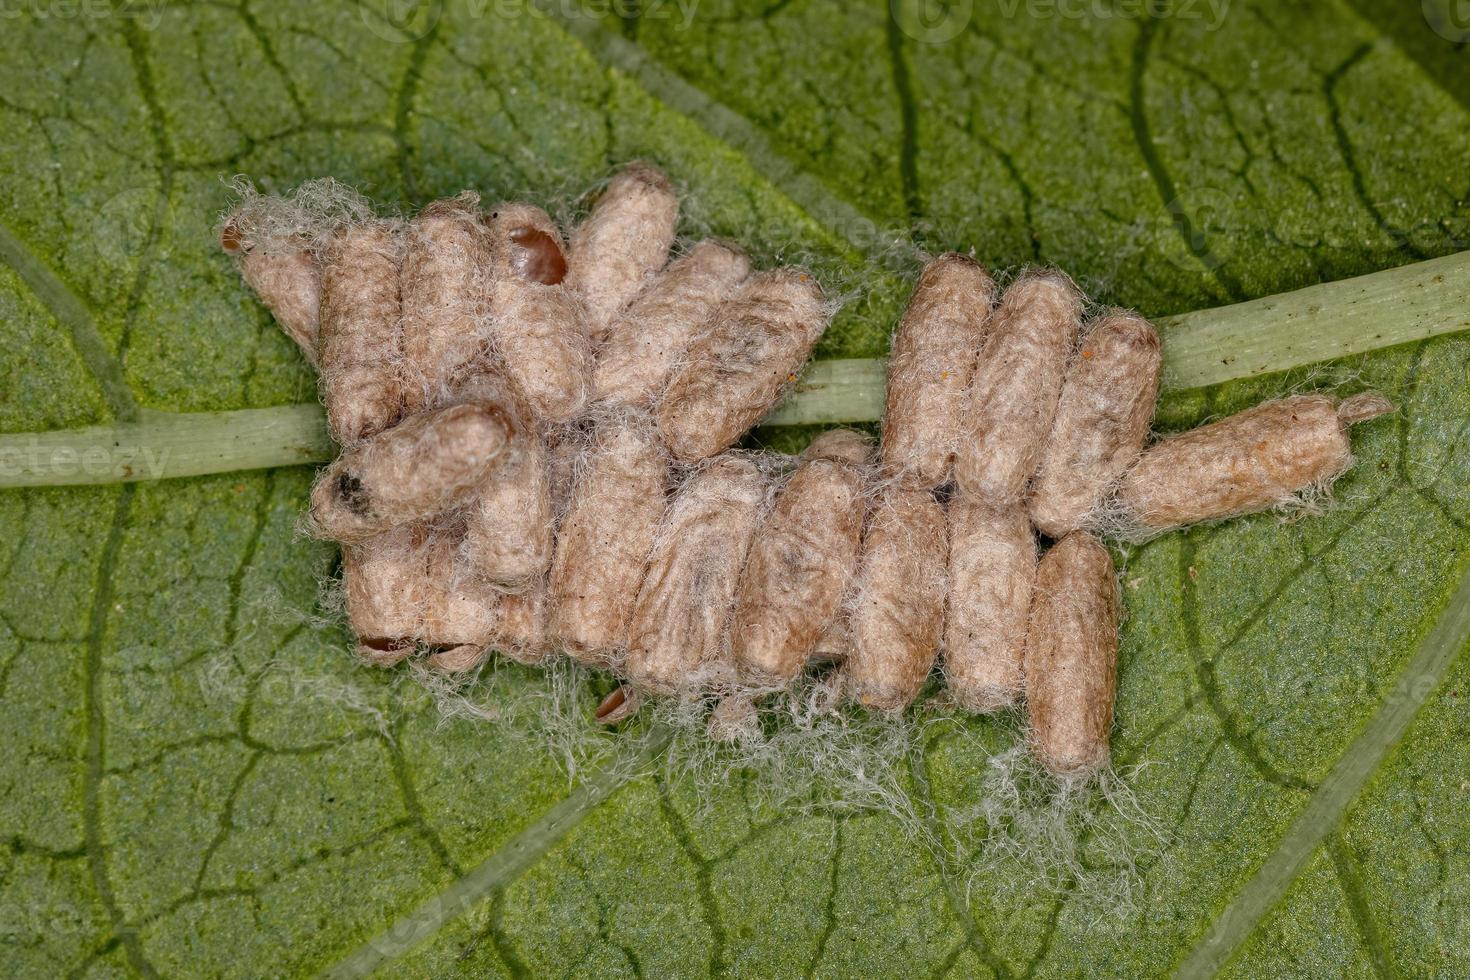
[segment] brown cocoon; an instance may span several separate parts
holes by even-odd
[[[1348,426],[1393,410],[1385,398],[1369,391],[1339,403],[1333,396],[1321,394],[1301,395],[1264,403],[1222,420],[1164,440],[1151,447],[1123,477],[1117,498],[1124,522],[1152,533],[1199,522],[1260,511],[1293,502],[1301,491],[1326,488],[1352,464]]]
[[[868,434],[854,429],[840,428],[825,431],[815,436],[801,454],[801,460],[828,460],[856,467],[865,467],[872,463],[874,452],[873,440]]]
[[[959,707],[975,712],[991,712],[1016,704],[1024,690],[1023,668],[1028,620],[1037,563],[1036,539],[1023,508],[1016,506],[1000,512],[961,496],[948,505],[949,535],[948,593],[944,629],[944,673],[950,695]]]
[[[440,648],[441,662],[434,665],[450,669],[465,669],[477,662],[495,632],[497,595],[454,560],[456,536],[421,525],[406,525],[343,548],[343,575],[349,621],[359,640],[359,654],[371,662],[386,665],[406,657],[419,643]]]
[[[488,219],[493,275],[488,306],[490,313],[489,329],[493,347],[507,375],[535,416],[554,422],[565,421],[578,414],[585,403],[591,366],[591,352],[586,333],[584,309],[576,296],[558,278],[562,264],[559,232],[543,210],[524,204],[500,204]]]
[[[1119,610],[1116,579],[1110,554],[1098,539],[1085,531],[1075,531],[1056,543],[1041,559],[1036,578],[1025,658],[1026,693],[1032,746],[1041,763],[1055,776],[1088,775],[1106,766],[1109,756],[1108,740],[1113,718]]]
[[[1157,397],[1161,359],[1159,338],[1148,321],[1128,311],[1112,311],[1095,320],[1086,333],[1067,374],[1041,464],[1033,480],[1029,504],[1030,519],[1041,532],[1056,539],[1095,520],[1101,502],[1122,473],[1138,458],[1149,430]]]
[[[946,482],[961,435],[967,388],[984,337],[997,291],[996,286],[983,266],[969,258],[952,252],[926,264],[894,337],[888,369],[887,394],[883,425],[882,459],[886,467],[904,480],[931,488]]]
[[[857,564],[865,508],[863,471],[856,465],[826,457],[822,436],[809,447],[808,455],[781,490],[771,510],[755,534],[738,587],[731,622],[732,658],[743,679],[755,685],[784,685],[797,675],[834,619]],[[829,440],[839,454],[851,449],[840,435]]]
[[[632,619],[625,670],[628,680],[639,688],[659,695],[699,687],[728,673],[727,626],[731,603],[752,536],[759,522],[767,492],[766,480],[751,462],[737,457],[722,457],[689,478],[676,495],[659,527]]]
[[[633,161],[612,179],[587,218],[572,236],[567,284],[586,304],[589,335],[597,344],[606,341],[618,315],[642,289],[647,279],[663,268],[674,240],[678,214],[678,200],[664,172],[646,162]]]
[[[312,365],[316,367],[321,295],[321,271],[315,254],[306,240],[300,239],[258,241],[250,237],[233,217],[225,225],[220,234],[221,247],[232,256],[245,282],[270,311],[285,333],[295,341]]]
[[[749,275],[749,261],[741,251],[713,240],[696,244],[689,253],[673,262],[659,277],[647,285],[627,309],[618,316],[606,344],[598,351],[592,386],[594,400],[645,408],[651,405],[694,337],[705,327],[719,305]]]
[[[492,643],[495,649],[511,659],[524,664],[536,666],[545,664],[555,652],[548,633],[548,604],[544,585],[537,582],[537,586],[521,594],[503,594],[495,606],[495,625]]]
[[[344,447],[383,430],[398,420],[404,400],[401,369],[400,272],[401,247],[398,228],[393,222],[374,220],[342,227],[330,239],[323,254],[318,361],[321,372],[320,382],[332,437]]]
[[[604,665],[617,662],[626,645],[629,622],[643,576],[643,571],[665,508],[666,460],[650,422],[640,417],[607,418],[593,434],[594,446],[582,475],[577,481],[561,530],[551,576],[550,592],[554,608],[551,632],[573,657],[584,663]]]
[[[312,490],[311,516],[319,536],[354,543],[396,526],[431,517],[465,505],[477,493],[515,433],[508,413],[492,404],[463,404],[412,416],[396,426],[347,450],[320,474]]]
[[[425,603],[424,594],[429,587],[425,580],[422,556],[414,543],[416,529],[405,526],[342,548],[342,575],[346,609],[350,626],[357,638],[357,653],[364,661],[388,667],[413,653]]]
[[[657,420],[667,446],[678,460],[690,462],[712,456],[730,447],[739,437],[766,414],[785,385],[794,380],[830,317],[819,284],[807,273],[793,268],[760,272],[745,282],[721,308],[706,331],[691,344],[685,363],[673,377],[658,406]]]
[[[458,535],[440,532],[429,534],[425,578],[433,589],[425,609],[420,639],[425,645],[437,648],[441,656],[438,666],[454,669],[465,669],[482,659],[498,630],[498,594],[459,558]]]
[[[873,709],[902,710],[916,698],[935,660],[941,636],[946,588],[946,530],[944,512],[928,490],[896,486],[887,488],[871,512],[864,535],[855,602],[850,614],[851,651],[844,667],[844,686],[850,699]]]
[[[1082,296],[1070,279],[1057,270],[1025,273],[1007,289],[991,320],[991,330],[979,357],[968,395],[963,436],[955,456],[955,478],[960,487],[973,498],[1001,508],[1019,499],[1035,470],[1051,428],[1068,359],[1076,340],[1080,320]]]
[[[490,253],[485,229],[478,210],[478,196],[468,191],[457,197],[428,204],[407,226],[401,276],[405,411],[414,412],[444,404],[450,395],[451,379],[462,372],[465,364],[477,358],[488,341],[482,330]]]
[[[553,509],[546,448],[540,435],[527,427],[516,433],[480,487],[479,495],[466,512],[466,533],[461,555],[484,579],[510,591],[519,591],[544,575],[550,563],[553,547]]]

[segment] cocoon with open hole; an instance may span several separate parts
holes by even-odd
[[[487,404],[461,404],[416,415],[344,452],[318,476],[311,493],[311,517],[318,535],[344,542],[359,541],[393,527],[437,515],[465,505],[472,499],[515,434],[510,416],[498,406]]]

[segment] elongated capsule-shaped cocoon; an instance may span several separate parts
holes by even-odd
[[[849,698],[870,708],[893,711],[907,707],[919,693],[934,662],[940,645],[946,590],[946,528],[943,510],[928,490],[895,486],[886,488],[870,513],[864,536],[855,600],[850,614],[851,651],[844,667],[844,687]]]
[[[959,495],[948,504],[949,534],[948,593],[944,629],[943,667],[948,693],[958,706],[968,711],[991,712],[1016,704],[1025,689],[1023,669],[1028,621],[1037,562],[1037,543],[1024,509],[1017,505],[998,511]]]
[[[1069,369],[1039,468],[1033,480],[1028,506],[1032,522],[1043,533],[1055,539],[1098,520],[1101,503],[1124,471],[1138,458],[1147,437],[1157,397],[1161,356],[1158,334],[1146,320],[1128,311],[1111,311],[1092,322]]]
[[[488,304],[491,345],[504,370],[533,414],[552,423],[576,417],[586,402],[592,363],[591,349],[586,334],[584,308],[574,293],[557,278],[564,267],[558,230],[543,210],[525,204],[500,204],[488,218],[493,273]]]
[[[1088,775],[1106,766],[1109,756],[1108,739],[1113,719],[1119,616],[1117,583],[1111,556],[1099,540],[1084,530],[1067,534],[1042,556],[1037,572],[1026,649],[1025,671],[1031,745],[1045,768],[1056,776]]]
[[[808,273],[793,268],[759,272],[744,283],[720,309],[707,330],[691,344],[683,366],[675,373],[655,412],[663,439],[676,459],[690,463],[724,451],[768,412],[783,387],[793,380],[830,319],[820,286]]]
[[[331,435],[344,447],[386,429],[399,418],[404,401],[401,361],[401,317],[399,271],[402,250],[398,226],[388,221],[374,220],[342,227],[330,238],[323,255],[318,359],[321,385]]]
[[[522,593],[501,595],[495,607],[495,623],[491,642],[495,649],[507,657],[520,663],[534,666],[543,665],[551,659],[556,651],[549,634],[549,605],[544,583],[538,583]]]
[[[495,633],[497,595],[488,586],[455,561],[455,534],[421,525],[406,525],[343,548],[343,575],[349,621],[358,638],[359,654],[369,661],[385,665],[406,657],[419,644],[438,648],[442,667],[464,670],[478,660]]]
[[[468,379],[456,382],[457,398],[467,403],[492,405],[504,412],[510,423],[511,435],[503,452],[481,484],[473,501],[463,511],[465,528],[460,550],[460,558],[484,580],[505,592],[524,592],[545,577],[554,546],[555,528],[554,485],[545,435],[538,429],[514,387],[499,371],[492,357],[473,362]]]
[[[630,619],[665,506],[666,459],[650,420],[633,414],[606,417],[593,433],[594,444],[575,487],[561,529],[551,576],[554,635],[573,657],[584,663],[603,665],[618,663],[626,646]]]
[[[461,404],[412,416],[398,425],[347,450],[320,473],[311,493],[311,517],[319,536],[345,542],[361,541],[390,528],[431,517],[466,505],[479,490],[515,433],[508,413],[491,404]]]
[[[443,405],[451,396],[451,383],[467,363],[481,357],[488,340],[483,327],[490,270],[490,251],[486,229],[480,217],[477,195],[467,191],[461,196],[428,204],[407,225],[401,277],[405,399],[405,411],[412,412]]]
[[[431,588],[425,579],[422,555],[412,527],[403,526],[353,544],[344,545],[342,551],[342,574],[345,603],[349,624],[357,638],[357,654],[366,662],[389,667],[413,653],[421,625],[426,592]]]
[[[430,534],[425,579],[434,585],[424,612],[420,642],[437,649],[433,655],[438,658],[433,665],[445,669],[466,670],[482,660],[495,636],[498,623],[499,596],[492,587],[461,559],[458,535],[440,531]]]
[[[836,617],[856,567],[865,512],[864,471],[846,458],[851,452],[842,435],[820,436],[809,447],[800,465],[777,495],[774,505],[755,534],[737,591],[731,630],[732,656],[742,678],[756,685],[784,685],[797,675],[813,653],[818,641]],[[826,456],[828,443],[832,443],[838,458]]]
[[[1392,411],[1392,405],[1377,392],[1365,392],[1341,402],[1326,394],[1299,395],[1264,403],[1219,421],[1163,440],[1147,450],[1120,482],[1117,499],[1123,525],[1143,536],[1194,523],[1260,511],[1292,503],[1303,490],[1325,489],[1353,464],[1348,426]]]
[[[645,161],[634,161],[613,178],[571,240],[567,285],[586,303],[588,336],[598,345],[608,339],[620,313],[643,288],[650,277],[664,267],[675,236],[679,208],[678,199],[665,173]]]
[[[520,429],[507,444],[504,453],[482,483],[474,503],[465,511],[466,533],[461,553],[483,578],[509,591],[519,591],[544,575],[551,561],[554,540],[553,505],[546,449],[541,435],[529,427]]]
[[[598,352],[593,379],[593,400],[644,408],[650,407],[696,335],[705,328],[717,308],[749,274],[749,261],[741,251],[719,242],[706,240],[694,246],[688,254],[672,262],[666,270],[644,288],[630,306],[619,315],[607,341]]]
[[[888,369],[886,406],[883,419],[882,460],[888,470],[906,481],[931,488],[944,484],[950,474],[953,457],[962,437],[966,392],[986,331],[997,292],[995,284],[983,266],[968,257],[952,253],[930,261],[924,269],[893,339]]]
[[[307,360],[315,367],[318,362],[317,351],[321,295],[321,270],[317,257],[308,240],[299,236],[280,239],[261,239],[253,235],[234,216],[225,223],[220,235],[221,247],[232,256],[245,282],[270,311],[282,329],[301,349]]]
[[[999,508],[1020,499],[1041,458],[1044,445],[1050,433],[1068,359],[1076,340],[1080,322],[1082,296],[1070,279],[1056,270],[1025,273],[1007,289],[993,316],[989,335],[980,354],[967,398],[965,432],[955,455],[955,481],[969,496]]]
[[[632,619],[625,668],[627,679],[637,688],[660,695],[693,689],[729,674],[727,625],[734,594],[753,534],[759,522],[767,493],[766,479],[751,462],[734,456],[715,460],[688,479],[673,500],[658,529]]]

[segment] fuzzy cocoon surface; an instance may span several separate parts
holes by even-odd
[[[491,652],[548,669],[548,691],[586,665],[614,674],[623,686],[577,721],[621,722],[641,709],[682,732],[700,730],[750,763],[780,768],[799,758],[862,772],[880,733],[914,735],[896,716],[942,678],[948,708],[987,713],[1023,703],[1037,769],[1068,779],[1106,771],[1120,609],[1110,552],[1093,532],[1138,537],[1205,520],[1290,504],[1325,490],[1352,462],[1348,427],[1392,409],[1380,395],[1305,395],[1274,401],[1145,448],[1158,388],[1160,342],[1149,323],[1129,311],[1106,311],[1082,329],[1083,296],[1059,270],[1025,271],[1001,294],[986,269],[958,254],[927,263],[894,340],[880,453],[863,432],[824,432],[800,457],[733,449],[793,382],[835,310],[814,277],[796,267],[760,270],[733,244],[675,241],[680,203],[667,176],[641,161],[614,176],[579,225],[566,233],[541,207],[509,201],[483,207],[474,191],[430,204],[409,219],[378,216],[360,196],[327,179],[279,199],[244,186],[219,240],[289,334],[319,367],[330,428],[344,449],[312,488],[312,531],[343,543],[343,597],[360,658],[382,666],[408,659],[429,684],[478,677]],[[892,800],[872,783],[853,778],[847,791]]]

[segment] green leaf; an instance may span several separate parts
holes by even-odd
[[[308,468],[0,495],[0,952],[8,976],[280,975],[374,966],[389,974],[1144,975],[1220,968],[1231,975],[1460,975],[1470,972],[1470,822],[1464,818],[1470,501],[1470,340],[1454,334],[1320,367],[1170,395],[1160,424],[1176,429],[1294,388],[1348,380],[1388,392],[1400,411],[1353,434],[1358,463],[1323,514],[1286,522],[1266,515],[1163,538],[1123,556],[1126,608],[1114,751],[1163,842],[1136,824],[1081,849],[1082,875],[1048,888],[1027,863],[980,851],[943,859],[890,815],[813,813],[772,805],[740,778],[723,784],[667,776],[651,746],[624,736],[593,751],[615,774],[569,777],[548,743],[512,736],[520,724],[443,718],[418,684],[354,665],[320,592],[335,552],[298,535]],[[1069,269],[1098,298],[1159,317],[1388,268],[1463,248],[1470,219],[1464,38],[1414,5],[1167,4],[957,3],[943,11],[915,2],[494,3],[362,4],[27,4],[8,9],[0,80],[1,432],[134,421],[156,411],[222,411],[296,404],[314,397],[311,373],[214,247],[211,228],[237,171],[272,191],[330,174],[402,208],[468,187],[575,211],[575,195],[631,156],[657,158],[687,191],[685,230],[747,241],[761,262],[801,259],[851,298],[818,356],[881,357],[920,248],[969,248],[998,269],[1049,261]],[[902,774],[912,805],[942,837],[974,805],[990,756],[1015,742],[1014,720],[967,720],[930,728]],[[1141,892],[1110,915],[1105,884],[1136,853]],[[540,673],[507,665],[493,679],[498,697],[545,690]]]

